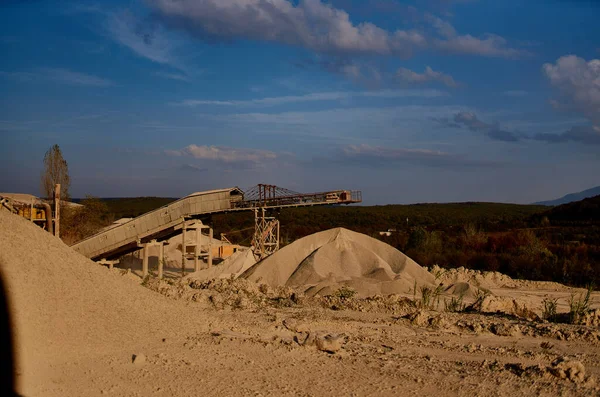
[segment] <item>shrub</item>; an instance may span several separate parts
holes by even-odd
[[[460,294],[458,298],[453,296],[449,302],[445,300],[445,311],[450,312],[461,312],[465,311],[466,306],[463,301],[464,299],[464,294]]]
[[[351,288],[346,286],[343,286],[334,292],[334,296],[342,300],[350,299],[356,295],[357,291]]]
[[[423,309],[427,309],[432,310],[439,305],[439,298],[443,290],[442,284],[440,284],[434,288],[430,287],[424,287],[426,286],[420,288],[421,297],[420,306]]]
[[[585,294],[581,293],[576,300],[574,294],[571,295],[569,304],[570,308],[569,315],[569,319],[570,323],[574,324],[578,324],[586,314],[590,313],[590,306],[589,306],[591,295],[593,291],[593,286],[589,285]]]
[[[551,321],[556,321],[557,317],[557,303],[558,299],[555,299],[545,298],[542,303],[543,305],[542,313],[542,317],[544,320]]]

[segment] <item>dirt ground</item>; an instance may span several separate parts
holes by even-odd
[[[488,276],[508,284],[494,288],[479,310],[457,313],[445,311],[443,301],[453,297],[445,294],[436,310],[420,310],[417,296],[398,295],[357,298],[344,293],[329,297],[310,297],[286,287],[272,287],[242,279],[226,279],[203,281],[171,279],[160,281],[153,278],[143,281],[132,271],[104,268],[75,253],[61,242],[25,220],[0,213],[0,270],[8,291],[16,340],[18,392],[23,396],[249,396],[322,396],[329,395],[386,396],[434,395],[441,396],[587,396],[600,395],[600,311],[591,312],[582,325],[549,323],[538,319],[542,298],[559,297],[559,312],[565,310],[570,293],[582,293],[554,283],[515,282],[496,275]],[[592,307],[597,309],[600,296],[593,294]]]
[[[359,299],[295,297],[292,291],[257,288],[245,280],[222,280],[189,285],[153,280],[145,286],[167,296],[201,323],[193,329],[183,329],[177,336],[140,329],[139,339],[126,350],[118,352],[97,352],[74,362],[54,362],[31,395],[197,396],[200,392],[205,395],[298,395],[302,396],[345,395],[367,396],[394,395],[485,396],[524,395],[540,396],[600,395],[600,387],[596,380],[600,374],[600,330],[597,323],[591,326],[559,324],[528,320],[514,315],[483,313],[450,313],[442,311],[418,310],[407,297]],[[144,363],[135,362],[132,355],[144,355]]]

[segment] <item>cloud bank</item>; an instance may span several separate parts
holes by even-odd
[[[480,38],[469,35],[459,35],[450,23],[432,15],[426,15],[426,21],[430,23],[438,37],[429,37],[425,33],[412,29],[398,29],[390,32],[370,22],[352,23],[348,12],[318,0],[302,0],[295,2],[283,0],[146,0],[149,5],[166,25],[189,33],[203,39],[214,40],[245,39],[273,42],[302,47],[317,53],[333,55],[390,55],[409,58],[415,50],[431,48],[447,52],[494,57],[514,58],[524,55],[523,51],[510,47],[503,37],[489,33]]]
[[[592,123],[596,132],[600,133],[600,59],[595,59],[588,61],[574,55],[568,55],[560,58],[553,64],[547,63],[543,65],[543,71],[546,76],[552,85],[557,88],[565,102],[564,106],[582,114],[589,119]]]
[[[271,151],[245,148],[235,148],[220,146],[201,146],[192,144],[180,150],[167,150],[166,153],[172,156],[189,156],[199,160],[218,161],[226,163],[253,163],[257,164],[277,159],[278,155]]]
[[[405,68],[399,68],[396,74],[399,80],[406,83],[413,84],[419,84],[433,82],[440,82],[448,87],[453,88],[459,86],[452,76],[445,74],[441,72],[434,71],[430,66],[426,66],[425,71],[421,74]]]
[[[492,124],[483,122],[472,112],[467,112],[463,111],[455,114],[452,120],[445,118],[435,120],[448,127],[459,128],[466,128],[471,131],[483,134],[494,140],[509,142],[518,142],[522,137],[517,133],[501,129],[498,124]]]

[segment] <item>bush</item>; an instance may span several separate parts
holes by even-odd
[[[574,324],[578,324],[584,316],[590,312],[590,306],[589,306],[591,295],[593,291],[593,286],[589,285],[585,294],[581,293],[576,301],[575,294],[571,295],[570,302],[569,301],[570,308],[569,317],[570,323]]]
[[[549,321],[556,321],[557,317],[557,305],[558,299],[553,299],[545,298],[542,303],[543,303],[542,316],[543,319]]]
[[[353,297],[357,294],[357,291],[351,288],[346,286],[343,286],[334,292],[334,296],[340,299],[341,300],[351,299]]]
[[[111,215],[107,206],[103,201],[95,197],[89,196],[80,202],[84,207],[73,207],[65,205],[61,209],[61,238],[66,244],[71,245],[96,233],[113,222],[113,216]]]
[[[463,301],[464,299],[464,294],[460,294],[459,297],[452,297],[450,301],[445,301],[445,311],[450,312],[464,312],[466,308],[466,306]]]

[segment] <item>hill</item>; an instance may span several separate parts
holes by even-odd
[[[137,197],[129,198],[123,197],[125,198],[101,198],[100,200],[106,204],[110,213],[114,215],[114,219],[127,218],[131,217],[132,218],[161,207],[179,199],[178,198],[156,197]],[[76,199],[72,201],[79,203],[85,199]]]
[[[600,195],[597,196],[558,206],[544,213],[553,224],[582,224],[600,224]]]
[[[600,186],[598,186],[593,188],[585,190],[581,192],[576,193],[568,194],[560,198],[554,200],[542,201],[533,204],[536,205],[555,206],[585,199],[591,197],[595,196],[600,195]]]

